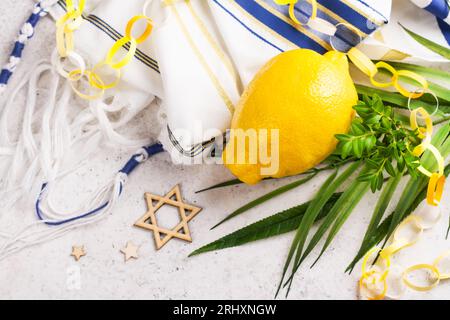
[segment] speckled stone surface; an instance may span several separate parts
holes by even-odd
[[[59,239],[26,250],[0,262],[0,298],[5,299],[202,299],[271,299],[274,295],[277,282],[292,238],[290,234],[240,247],[190,258],[186,257],[191,251],[236,229],[259,219],[307,200],[319,187],[325,176],[320,177],[307,184],[212,231],[208,230],[229,212],[256,197],[293,179],[276,182],[266,182],[255,187],[238,186],[196,195],[194,191],[231,177],[221,166],[200,166],[188,167],[174,166],[167,155],[158,155],[139,168],[139,173],[132,176],[120,203],[109,217],[101,222],[75,231]],[[344,274],[344,270],[357,250],[376,198],[372,195],[366,197],[356,209],[320,262],[312,269],[308,268],[313,259],[307,261],[296,277],[290,299],[356,299],[359,268],[350,275]],[[147,191],[162,195],[177,183],[181,185],[183,195],[187,201],[205,208],[190,224],[193,240],[192,244],[174,240],[156,252],[151,232],[131,226],[146,210],[143,194]],[[66,181],[58,196],[65,206],[72,208],[89,197],[89,193],[106,181],[128,158],[128,152],[108,150],[104,149],[89,163],[89,167],[79,171]],[[444,240],[450,204],[448,187],[443,205],[444,217],[432,231],[427,231],[419,244],[402,252],[398,261],[406,266],[417,263],[428,263],[444,250],[450,249],[450,243]],[[17,31],[28,14],[32,5],[32,0],[1,0],[0,5],[0,63],[5,62]],[[47,18],[38,27],[37,34],[27,48],[19,72],[27,69],[38,58],[48,58],[53,46],[53,22]],[[17,228],[20,222],[33,220],[33,194],[30,199],[0,214],[15,218]],[[404,298],[419,299],[450,299],[450,283],[445,282],[430,293],[408,292]],[[140,258],[124,264],[123,255],[118,251],[130,240],[140,246]],[[73,244],[84,244],[88,254],[77,263],[69,256]],[[6,225],[0,225],[0,230],[5,230]],[[13,86],[19,80],[14,76]]]

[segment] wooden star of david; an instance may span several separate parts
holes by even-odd
[[[191,234],[189,229],[188,222],[194,218],[202,209],[185,203],[182,200],[179,184],[177,185],[163,197],[145,192],[145,197],[148,209],[147,213],[138,220],[135,224],[135,226],[149,230],[152,230],[154,234],[154,238],[157,250],[161,249],[165,244],[173,238],[177,238],[188,242],[192,242]],[[178,208],[179,214],[181,220],[179,224],[175,226],[172,230],[165,229],[158,226],[156,218],[156,213],[164,204],[167,204]],[[186,211],[190,211],[190,215],[186,215]],[[165,235],[162,239],[161,235]]]

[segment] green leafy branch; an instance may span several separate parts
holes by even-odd
[[[364,94],[363,99],[354,108],[359,117],[355,118],[348,134],[340,134],[336,136],[339,141],[337,150],[341,153],[341,157],[344,159],[350,156],[359,159],[364,159],[368,169],[365,173],[357,178],[361,181],[368,181],[373,192],[381,189],[383,185],[385,172],[392,177],[396,176],[398,171],[402,173],[405,169],[413,176],[417,175],[416,169],[419,165],[419,158],[412,155],[410,151],[420,143],[418,133],[403,126],[402,122],[396,119],[393,107],[385,105],[379,96],[375,95],[371,98]],[[393,167],[396,166],[397,170]]]

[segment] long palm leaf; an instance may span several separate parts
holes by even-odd
[[[211,228],[211,230],[214,229],[227,221],[261,204],[266,202],[275,197],[285,193],[306,183],[316,176],[317,174],[315,173],[303,179],[298,180],[286,185],[276,189],[262,196],[239,208],[230,214],[224,219]]]
[[[204,253],[242,245],[259,240],[265,239],[283,234],[292,231],[296,230],[310,202],[307,202],[303,204],[278,213],[236,231],[196,250],[189,255],[190,257]],[[326,204],[318,216],[316,221],[320,220],[326,215],[337,200],[339,199],[340,193],[335,193]]]
[[[421,44],[430,50],[440,55],[445,58],[450,60],[450,49],[447,48],[427,39],[416,33],[406,28],[402,25],[400,24],[401,27],[414,39],[419,43]]]
[[[283,284],[285,276],[293,258],[295,253],[295,262],[299,259],[307,236],[317,216],[325,204],[343,183],[357,170],[360,165],[360,162],[355,162],[348,167],[343,173],[336,178],[337,173],[333,174],[322,186],[317,194],[313,199],[304,216],[298,228],[290,249],[284,266],[282,276],[275,296],[277,296]]]

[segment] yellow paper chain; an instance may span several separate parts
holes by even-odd
[[[436,160],[438,167],[438,171],[433,173],[422,166],[419,166],[418,169],[421,173],[429,177],[430,179],[427,190],[427,204],[434,206],[438,206],[441,200],[446,179],[444,174],[445,164],[445,160],[437,148],[431,144],[431,140],[433,133],[433,125],[430,114],[423,108],[421,107],[411,111],[410,118],[410,125],[413,130],[418,130],[419,136],[422,140],[422,143],[415,148],[412,152],[415,156],[419,157],[423,155],[425,151],[429,150]],[[425,122],[425,128],[418,126],[418,118],[419,114]]]
[[[397,70],[386,62],[380,62],[375,64],[362,52],[358,49],[354,47],[348,51],[347,56],[352,61],[355,66],[370,78],[371,82],[375,87],[384,88],[392,86],[396,88],[399,93],[408,98],[416,99],[421,97],[428,90],[429,86],[428,81],[422,76],[414,72],[407,70]],[[420,89],[413,92],[408,90],[402,86],[400,80],[402,77],[412,79],[420,85]],[[375,76],[379,73],[379,69],[387,69],[391,74],[391,78],[389,82],[381,83],[375,80]]]
[[[406,286],[414,290],[419,291],[428,291],[434,288],[439,284],[441,280],[445,280],[450,279],[450,273],[444,273],[439,267],[439,263],[450,255],[450,251],[446,251],[434,260],[432,264],[420,264],[412,266],[408,268],[403,272],[402,279]],[[430,271],[432,276],[431,278],[432,282],[428,285],[418,285],[409,280],[408,275],[415,271],[419,271],[420,270],[426,270]]]
[[[69,73],[69,78],[71,86],[74,92],[81,98],[87,100],[94,100],[98,99],[102,97],[105,91],[105,89],[101,87],[96,89],[98,89],[96,93],[92,94],[88,94],[81,92],[81,90],[76,87],[75,83],[85,77],[90,81],[91,78],[95,78],[96,82],[100,84],[100,86],[103,86],[100,78],[89,70],[84,71],[84,73],[80,70],[74,70]]]
[[[383,249],[375,247],[366,254],[362,262],[362,275],[359,281],[360,292],[368,292],[366,297],[370,300],[380,300],[385,298],[388,292],[387,278],[390,272],[392,257],[401,250],[418,242],[422,234],[424,229],[428,229],[432,226],[426,226],[421,216],[412,215],[407,218],[396,228],[390,245]],[[450,255],[450,250],[441,255],[431,264],[420,264],[414,265],[404,270],[401,276],[401,280],[406,287],[418,291],[427,291],[431,290],[438,285],[441,280],[450,279],[450,273],[444,273],[440,271],[439,265],[446,257]],[[408,276],[412,273],[421,270],[429,271],[432,275],[432,282],[428,285],[419,285],[410,280]],[[375,253],[379,253],[379,258],[374,266],[367,267],[369,260]],[[404,230],[412,226],[415,232],[411,238],[405,237]],[[435,219],[435,224],[439,219]]]
[[[67,0],[67,12],[61,17],[56,21],[56,40],[57,48],[58,52],[61,57],[68,57],[69,52],[73,51],[74,46],[73,39],[73,32],[78,29],[81,25],[82,21],[82,13],[85,7],[85,0],[79,0],[78,4],[78,8],[75,8],[73,0]]]
[[[133,17],[128,21],[125,31],[125,36],[117,40],[107,53],[104,60],[98,63],[90,70],[85,70],[77,69],[67,72],[67,77],[75,93],[84,100],[95,100],[101,98],[106,90],[113,88],[119,84],[122,74],[121,69],[131,62],[136,53],[138,44],[142,43],[151,35],[153,28],[153,21],[147,16],[141,14]],[[72,0],[67,0],[67,13],[60,18],[56,23],[56,35],[57,51],[61,58],[66,58],[75,55],[81,59],[78,54],[74,53],[73,32],[79,28],[83,19],[82,15],[85,5],[85,0],[80,0],[76,9]],[[99,69],[107,67],[114,71],[114,79],[108,83],[100,78]],[[85,78],[86,78],[90,87],[94,89],[94,93],[90,94],[83,93],[75,84]],[[136,23],[144,19],[146,23],[145,31],[137,37],[133,37],[133,29]],[[127,45],[129,44],[126,54],[120,58],[115,58],[119,55],[119,51]]]

